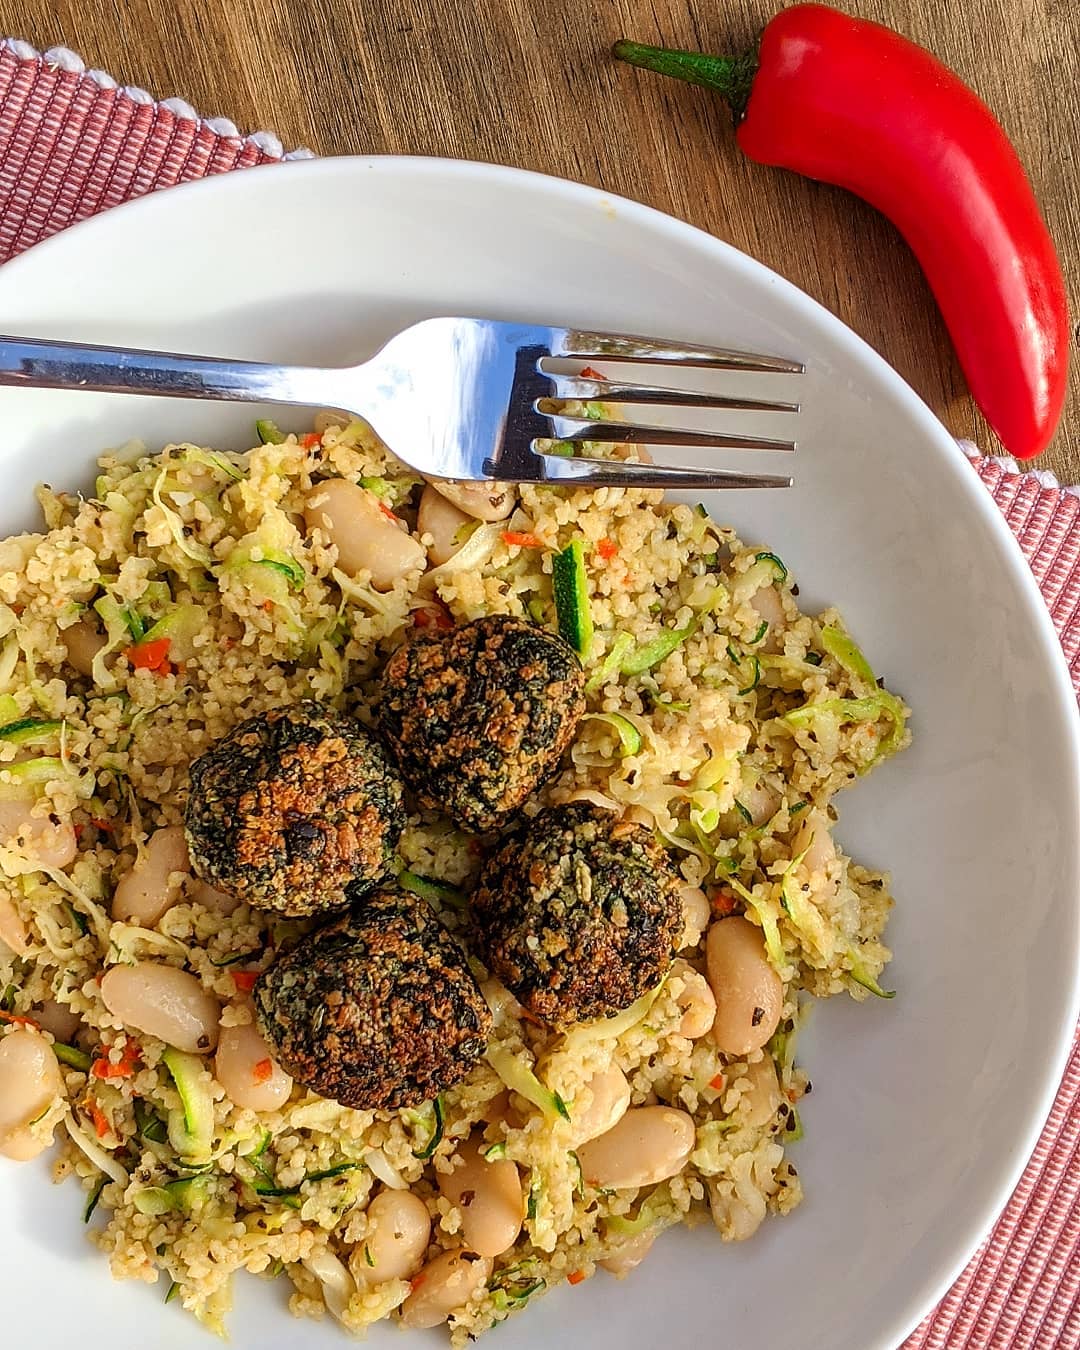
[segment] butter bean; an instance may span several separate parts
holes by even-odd
[[[288,1101],[293,1085],[292,1077],[273,1059],[271,1049],[254,1024],[221,1027],[215,1061],[215,1076],[232,1102],[239,1107],[261,1112],[277,1111]]]
[[[191,869],[183,826],[169,826],[155,831],[149,836],[142,856],[120,880],[114,889],[111,912],[115,920],[149,928],[154,926],[180,898],[183,878]]]
[[[467,515],[475,519],[488,522],[502,520],[511,514],[516,503],[516,491],[512,486],[481,481],[477,482],[434,480],[429,484]]]
[[[21,1027],[7,1033],[0,1041],[0,1154],[17,1161],[28,1161],[52,1144],[53,1131],[35,1132],[30,1123],[47,1111],[64,1093],[64,1085],[59,1063],[46,1039],[36,1032]]]
[[[509,1159],[486,1160],[480,1155],[475,1138],[459,1145],[457,1156],[463,1162],[450,1173],[439,1173],[437,1179],[440,1193],[462,1212],[461,1234],[466,1245],[481,1256],[494,1258],[510,1248],[519,1234],[524,1216],[524,1208],[521,1184],[516,1164]]]
[[[133,966],[117,965],[108,970],[101,982],[101,996],[109,1012],[127,1027],[154,1037],[186,1053],[203,1054],[211,1052],[218,1044],[220,1007],[216,999],[206,992],[194,974],[157,962],[143,961]]]
[[[61,639],[66,649],[68,663],[79,674],[88,678],[92,676],[94,659],[107,642],[106,636],[98,632],[94,625],[82,619],[62,632]]]
[[[443,1324],[453,1312],[462,1307],[478,1294],[487,1282],[492,1272],[492,1261],[462,1248],[441,1255],[426,1265],[415,1279],[413,1290],[403,1305],[401,1319],[403,1326],[416,1329],[430,1328]]]
[[[575,1098],[572,1123],[575,1146],[579,1146],[606,1133],[616,1125],[630,1107],[631,1093],[629,1082],[621,1069],[615,1064],[593,1075],[582,1093]]]
[[[330,479],[314,484],[307,497],[303,514],[309,531],[317,529],[338,549],[338,567],[350,576],[365,570],[370,573],[372,587],[377,590],[390,590],[398,579],[425,566],[427,555],[421,544],[385,514],[373,493],[344,479]]]
[[[683,907],[684,925],[679,945],[680,951],[696,946],[700,940],[709,922],[711,915],[711,908],[707,895],[698,887],[685,885],[680,888],[680,899]]]
[[[684,1166],[695,1146],[695,1129],[693,1120],[686,1112],[663,1106],[645,1106],[628,1110],[612,1129],[577,1150],[586,1183],[618,1190],[652,1185],[676,1175]]]
[[[430,537],[432,541],[427,547],[428,560],[437,567],[443,565],[461,548],[467,537],[467,527],[474,524],[474,518],[459,508],[445,495],[429,484],[422,491],[417,514],[417,533],[422,537]]]
[[[654,1245],[656,1238],[655,1231],[648,1231],[620,1244],[611,1256],[599,1262],[600,1266],[620,1279],[624,1278],[640,1265]]]
[[[716,922],[710,927],[706,941],[708,981],[718,1006],[712,1034],[719,1049],[730,1054],[747,1054],[765,1044],[776,1029],[783,1006],[783,988],[781,980],[767,960],[761,931],[743,917],[736,916]]]
[[[409,1191],[382,1190],[368,1205],[367,1213],[369,1228],[362,1242],[353,1249],[350,1258],[350,1269],[358,1285],[371,1287],[393,1279],[409,1279],[422,1264],[430,1240],[431,1220],[427,1207],[418,1196]]]
[[[681,1036],[694,1040],[704,1036],[713,1026],[716,1013],[716,1001],[707,979],[684,960],[678,958],[672,963],[671,978],[681,986],[674,994],[676,1004],[684,1012],[677,1031]]]
[[[26,873],[45,867],[56,870],[62,870],[70,865],[77,853],[77,839],[74,829],[66,818],[55,815],[38,815],[34,813],[34,801],[20,799],[0,800],[0,846],[10,848],[26,858],[5,862],[4,870],[11,875]]]

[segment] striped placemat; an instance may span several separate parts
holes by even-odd
[[[121,86],[104,72],[90,70],[66,48],[39,54],[22,41],[0,40],[0,263],[77,220],[152,190],[213,174],[310,155],[305,149],[287,151],[268,131],[244,136],[225,118],[203,118],[180,99],[155,100],[142,89]],[[1043,1135],[1022,1179],[992,1233],[946,1297],[905,1344],[904,1350],[1039,1350],[1080,1346],[1080,1046],[1076,1046]],[[1080,498],[1045,474],[1020,473],[1009,461],[979,458],[972,447],[974,465],[1020,543],[1041,588],[1063,644],[1076,689],[1080,689]]]

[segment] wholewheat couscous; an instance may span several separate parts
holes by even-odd
[[[333,1318],[355,1333],[388,1316],[415,1327],[447,1322],[455,1346],[499,1322],[557,1283],[633,1269],[667,1226],[711,1220],[712,1239],[748,1239],[767,1215],[790,1212],[803,1190],[787,1150],[803,1131],[798,1106],[810,1083],[795,1059],[796,1032],[813,997],[882,995],[889,878],[850,859],[833,839],[836,794],[907,743],[906,706],[882,687],[835,611],[803,615],[785,562],[696,509],[635,488],[570,493],[527,484],[497,520],[457,521],[452,541],[418,533],[419,481],[362,425],[322,417],[311,436],[278,438],[240,455],[188,445],[104,457],[93,497],[41,490],[44,530],[0,542],[0,1153],[26,1161],[56,1141],[52,1174],[81,1184],[88,1232],[118,1278],[151,1281],[215,1331],[223,1328],[237,1274],[290,1280],[296,1315]],[[245,720],[314,699],[376,732],[381,669],[407,632],[507,614],[554,631],[553,559],[579,547],[592,637],[583,653],[585,712],[556,772],[523,804],[518,833],[541,811],[579,799],[652,833],[677,878],[683,919],[664,978],[615,1016],[554,1027],[526,1011],[470,945],[469,897],[496,842],[409,798],[392,870],[460,943],[491,1014],[484,1055],[434,1099],[402,1110],[358,1110],[321,1096],[278,1063],[256,1020],[251,990],[316,924],[251,906],[219,880],[194,876],[181,832],[194,763]],[[341,481],[370,496],[384,525],[412,541],[392,551],[399,570],[365,564],[363,541],[336,537],[323,484]],[[182,1028],[151,997],[167,981]]]

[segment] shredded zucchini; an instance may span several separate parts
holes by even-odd
[[[531,1102],[550,1120],[570,1120],[570,1115],[566,1104],[558,1093],[547,1088],[517,1054],[498,1044],[493,1044],[488,1047],[485,1057],[507,1088]]]
[[[611,727],[616,733],[619,743],[619,757],[624,758],[639,754],[643,744],[642,731],[627,717],[619,713],[600,712],[585,714],[584,720],[592,720],[601,722]]]
[[[199,1165],[210,1161],[214,1122],[213,1100],[208,1086],[203,1077],[204,1063],[199,1057],[168,1047],[161,1057],[172,1078],[182,1103],[181,1110],[169,1111],[168,1136],[171,1144],[181,1158],[192,1164]]]
[[[826,626],[822,628],[821,637],[822,646],[850,675],[870,685],[876,685],[876,675],[861,650],[849,635],[839,628]]]
[[[584,661],[588,658],[592,647],[594,632],[588,596],[587,578],[584,559],[584,548],[581,540],[574,540],[566,549],[552,557],[552,580],[559,633]]]

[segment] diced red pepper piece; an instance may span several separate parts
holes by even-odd
[[[168,658],[172,640],[168,636],[147,642],[143,642],[126,649],[124,655],[133,669],[146,669],[158,674],[167,674],[169,670]]]

